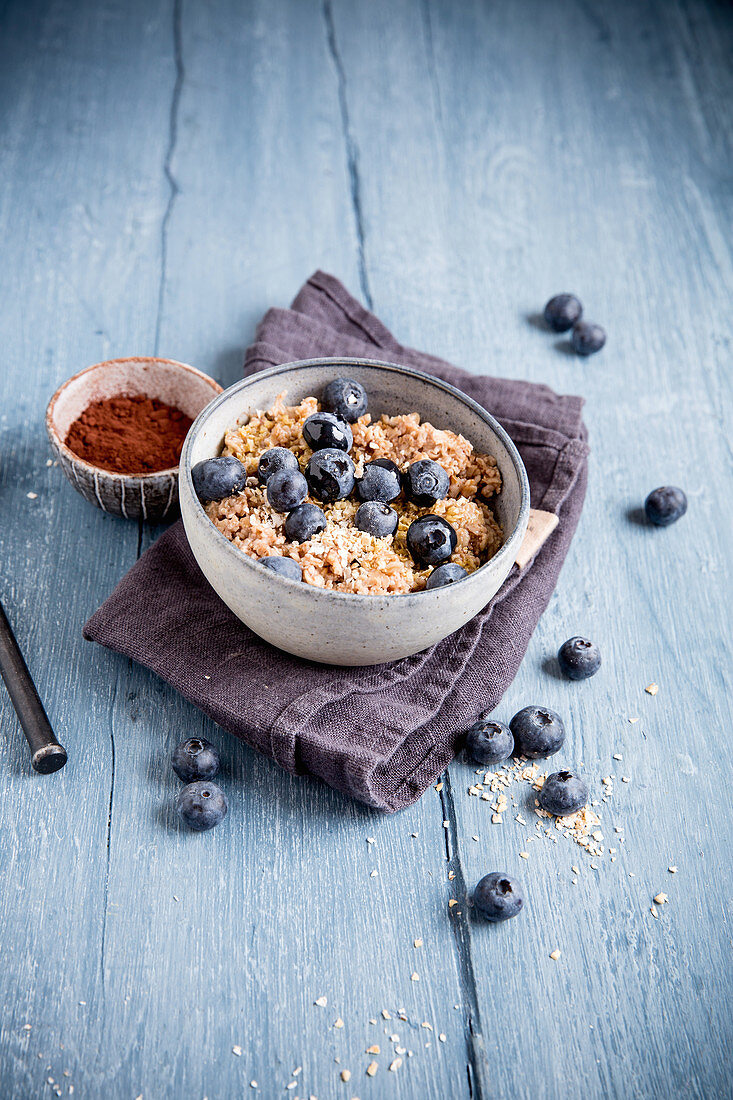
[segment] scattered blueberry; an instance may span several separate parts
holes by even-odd
[[[291,511],[304,501],[308,493],[308,484],[303,474],[298,470],[285,469],[272,474],[268,479],[266,487],[266,492],[268,503],[276,512],[285,513]]]
[[[528,706],[519,711],[510,721],[510,728],[514,736],[516,753],[532,759],[550,756],[559,751],[565,739],[564,725],[560,716],[548,708],[537,706]]]
[[[448,562],[435,568],[429,576],[426,583],[426,588],[430,590],[455,583],[463,579],[468,575],[466,570],[456,563]]]
[[[302,581],[302,569],[298,562],[289,557],[284,557],[273,555],[258,560],[260,564],[271,571],[289,579],[298,581]]]
[[[207,781],[191,782],[183,787],[177,799],[177,812],[188,827],[196,831],[206,831],[218,825],[227,814],[228,806],[224,793],[217,784]]]
[[[191,474],[195,493],[202,503],[222,500],[245,489],[247,477],[246,468],[235,456],[225,456],[201,461],[192,467]]]
[[[295,542],[305,542],[311,538],[317,533],[325,529],[327,521],[325,514],[316,504],[305,502],[299,505],[288,514],[284,526],[285,535],[288,541]]]
[[[294,453],[285,447],[275,447],[269,449],[262,454],[258,463],[258,476],[260,483],[265,484],[271,475],[286,469],[299,470],[298,461]]]
[[[369,500],[362,504],[357,510],[354,521],[356,528],[361,531],[378,538],[382,538],[393,535],[397,530],[399,519],[397,512],[387,504],[377,500]]]
[[[465,751],[471,760],[480,765],[486,765],[500,763],[510,757],[514,750],[514,737],[509,727],[502,723],[487,719],[480,719],[471,726],[466,732]]]
[[[503,873],[495,872],[483,877],[476,886],[473,897],[474,906],[483,917],[492,922],[500,922],[518,915],[524,904],[524,898],[522,889],[518,881]]]
[[[562,293],[551,298],[544,307],[544,320],[555,332],[562,333],[573,327],[580,319],[583,309],[582,304],[576,296],[566,293]]]
[[[601,666],[601,653],[595,644],[589,640],[579,636],[575,636],[564,642],[558,652],[558,660],[561,671],[566,678],[573,680],[584,680],[594,675]]]
[[[408,497],[415,504],[422,507],[429,507],[437,501],[443,499],[447,496],[450,484],[449,476],[439,464],[429,459],[422,459],[409,466],[404,476],[405,490]]]
[[[347,423],[330,412],[317,412],[308,417],[303,424],[303,435],[307,444],[315,451],[326,448],[334,448],[348,452],[353,444],[353,436],[350,428]]]
[[[366,391],[362,385],[354,380],[346,378],[338,378],[329,383],[324,389],[321,403],[326,410],[334,413],[343,420],[349,423],[354,423],[358,418],[366,413],[368,404]]]
[[[362,501],[381,501],[385,503],[392,503],[400,494],[402,486],[402,480],[399,467],[388,459],[377,459],[372,462],[365,464],[362,477],[357,479],[355,488],[358,499]]]
[[[675,522],[687,512],[687,499],[685,494],[679,487],[665,486],[656,489],[650,493],[646,499],[644,507],[646,515],[650,522],[657,526],[667,526]]]
[[[539,793],[538,800],[541,807],[549,813],[559,816],[566,816],[577,812],[587,804],[589,797],[588,787],[582,779],[567,770],[562,770],[547,777],[544,784]]]
[[[312,495],[324,502],[328,503],[348,497],[354,488],[354,464],[349,455],[339,449],[325,448],[314,452],[306,467],[306,478]]]
[[[448,560],[457,544],[457,536],[453,527],[442,518],[432,514],[428,514],[417,519],[408,527],[406,539],[408,549],[416,563],[426,566],[437,566]]]
[[[580,321],[572,328],[571,341],[574,350],[578,355],[586,356],[600,351],[606,342],[606,333],[602,327],[593,323]]]
[[[219,770],[219,755],[215,745],[202,738],[191,738],[184,741],[177,746],[172,755],[171,761],[173,769],[177,776],[187,784],[195,780],[204,780],[213,778]]]

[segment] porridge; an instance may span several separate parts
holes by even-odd
[[[501,478],[494,457],[476,453],[468,439],[420,420],[416,412],[371,419],[363,387],[349,379],[338,379],[327,386],[320,401],[313,395],[292,407],[281,393],[269,410],[253,414],[245,424],[231,427],[225,434],[221,457],[200,462],[192,471],[195,490],[213,524],[238,548],[274,571],[317,587],[358,594],[402,594],[458,581],[488,561],[502,545],[503,535],[490,503],[501,490]]]

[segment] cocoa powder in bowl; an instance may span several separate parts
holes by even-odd
[[[179,463],[181,448],[193,420],[178,409],[154,398],[121,394],[91,403],[71,425],[64,442],[73,453],[91,465],[116,473],[130,475],[143,475],[176,467]]]

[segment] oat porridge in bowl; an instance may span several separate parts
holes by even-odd
[[[200,415],[189,433],[181,459],[181,508],[188,539],[204,575],[235,614],[265,640],[301,657],[326,663],[364,665],[393,660],[424,650],[458,629],[486,605],[508,574],[526,527],[530,493],[521,459],[504,431],[485,410],[448,384],[407,368],[365,360],[324,359],[284,365],[249,377],[223,393]]]

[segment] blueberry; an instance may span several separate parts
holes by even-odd
[[[314,452],[306,467],[306,478],[312,495],[323,502],[329,503],[348,497],[354,488],[354,464],[349,455],[339,449],[326,448]]]
[[[465,749],[466,755],[473,761],[481,765],[486,765],[499,763],[509,758],[514,750],[514,737],[509,727],[502,723],[487,719],[479,719],[466,731]]]
[[[551,298],[544,307],[544,318],[546,323],[556,332],[560,333],[568,330],[579,321],[583,310],[582,304],[576,296],[566,293],[562,293]]]
[[[177,799],[177,811],[184,823],[190,828],[196,831],[206,831],[218,825],[227,814],[228,806],[224,793],[217,784],[207,781],[191,782],[183,787]]]
[[[606,333],[602,327],[593,323],[580,321],[572,328],[571,341],[574,350],[578,355],[586,356],[600,351],[606,342]]]
[[[298,562],[289,557],[283,557],[274,555],[259,559],[260,564],[271,571],[289,579],[298,581],[302,581],[302,569]]]
[[[564,642],[558,652],[558,660],[562,674],[567,678],[573,680],[584,680],[594,675],[601,666],[601,654],[596,645],[583,637],[575,636]]]
[[[402,484],[400,469],[392,462],[386,459],[378,459],[372,462],[365,464],[362,477],[356,480],[356,495],[360,501],[381,501],[385,503],[391,503],[400,495]]]
[[[449,476],[439,464],[429,459],[422,459],[409,466],[404,476],[405,490],[408,497],[415,504],[422,507],[429,507],[437,501],[443,499],[447,496],[450,484]]]
[[[644,507],[646,515],[650,522],[657,526],[667,526],[675,522],[687,512],[687,499],[685,494],[679,487],[665,486],[656,489],[650,493],[646,499]]]
[[[195,780],[204,780],[213,778],[219,770],[219,755],[215,745],[202,738],[191,738],[184,741],[177,746],[172,755],[171,761],[173,769],[177,776],[187,784]]]
[[[524,906],[524,898],[521,886],[518,881],[503,873],[495,872],[483,877],[475,888],[473,897],[474,907],[484,918],[492,922],[500,922],[516,916]]]
[[[453,527],[442,518],[432,514],[428,514],[415,520],[408,528],[406,539],[408,549],[415,561],[423,566],[437,566],[448,560],[457,544],[457,536]]]
[[[528,706],[519,711],[510,721],[510,728],[514,736],[516,753],[533,759],[550,756],[559,751],[565,739],[564,725],[560,716],[548,708],[537,706]]]
[[[267,481],[266,492],[268,502],[275,512],[288,513],[304,501],[308,493],[308,486],[305,476],[298,470],[284,469],[272,474]]]
[[[303,425],[303,435],[307,444],[315,451],[326,448],[334,448],[348,452],[353,444],[353,436],[350,428],[346,422],[329,412],[317,412],[306,419]]]
[[[338,378],[329,383],[324,389],[321,403],[325,409],[335,414],[343,420],[349,423],[353,423],[367,411],[367,396],[364,387],[356,381],[348,378]]]
[[[297,458],[293,452],[283,447],[275,447],[267,450],[260,457],[258,464],[258,476],[260,483],[265,484],[271,475],[286,469],[295,470],[299,469]]]
[[[426,588],[430,590],[455,583],[463,579],[468,575],[466,569],[455,563],[449,562],[435,568],[427,579]]]
[[[399,519],[397,512],[388,505],[377,500],[371,500],[364,503],[358,508],[354,521],[356,528],[361,531],[378,538],[382,538],[393,535],[397,530]]]
[[[588,787],[582,779],[567,770],[562,770],[547,777],[544,784],[539,793],[538,799],[541,807],[549,813],[558,816],[566,816],[577,812],[587,804],[589,797]]]
[[[325,514],[318,506],[309,502],[304,502],[291,511],[287,517],[284,525],[285,537],[292,542],[305,542],[311,538],[317,533],[325,529],[327,521]]]
[[[234,455],[204,460],[194,465],[191,471],[194,490],[199,500],[203,503],[222,500],[245,489],[247,477],[246,468]]]

